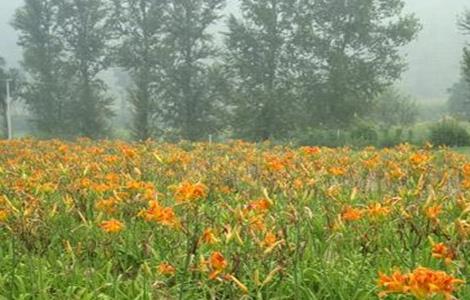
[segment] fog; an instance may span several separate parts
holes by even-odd
[[[444,102],[447,97],[447,89],[458,80],[460,69],[461,52],[465,42],[465,37],[457,26],[457,20],[466,7],[470,7],[468,0],[450,0],[446,1],[438,0],[406,0],[408,11],[416,13],[424,27],[417,40],[411,43],[404,51],[408,56],[409,68],[403,77],[402,88],[422,102]],[[21,50],[16,44],[16,34],[9,24],[15,9],[22,4],[22,0],[1,0],[0,7],[0,56],[4,57],[9,65],[17,66],[21,58]],[[227,12],[236,12],[238,3],[234,0],[228,0],[227,5]],[[221,25],[220,31],[224,30]]]

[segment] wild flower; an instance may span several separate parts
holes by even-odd
[[[106,221],[102,222],[100,226],[103,231],[109,233],[117,233],[121,232],[124,228],[125,227],[123,223],[115,219],[113,219]]]
[[[455,252],[449,247],[443,243],[436,243],[438,244],[433,244],[432,249],[432,256],[437,259],[441,259],[445,261],[446,264],[449,264],[454,260],[455,256]]]
[[[430,299],[435,296],[439,295],[443,296],[448,300],[452,299],[452,295],[456,289],[458,285],[464,283],[464,281],[456,278],[442,271],[438,271],[422,267],[418,267],[412,272],[404,274],[399,271],[396,271],[390,276],[380,273],[379,278],[378,286],[384,290],[379,293],[380,298],[392,293],[411,295],[419,299]]]
[[[159,273],[166,276],[171,276],[175,274],[176,272],[176,268],[169,263],[167,262],[163,262],[159,264],[157,268]]]
[[[189,202],[197,200],[203,198],[207,195],[207,188],[204,184],[200,183],[193,184],[188,182],[182,182],[177,188],[175,192],[175,199],[179,202]]]

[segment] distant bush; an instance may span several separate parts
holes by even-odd
[[[324,129],[309,128],[309,129],[296,133],[295,136],[296,143],[302,146],[313,146],[336,147],[342,147],[346,145],[349,138],[348,133],[340,130]]]
[[[470,136],[466,129],[460,125],[457,121],[451,120],[445,120],[431,127],[431,131],[430,133],[429,140],[433,145],[440,146],[457,146],[457,147],[470,145]]]
[[[366,146],[377,145],[378,139],[379,139],[379,135],[376,130],[374,126],[364,123],[363,123],[356,125],[351,131],[350,138],[351,146],[361,147]]]

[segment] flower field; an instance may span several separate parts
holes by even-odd
[[[379,299],[470,299],[470,289],[466,281],[470,274],[470,160],[465,156],[446,149],[417,149],[405,145],[392,149],[378,150],[370,148],[359,151],[310,147],[296,149],[265,144],[257,145],[240,142],[225,144],[189,143],[171,144],[147,143],[135,144],[113,141],[93,142],[85,139],[73,142],[23,140],[0,143],[0,299]]]

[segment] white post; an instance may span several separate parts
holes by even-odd
[[[6,82],[6,89],[7,93],[6,98],[6,116],[8,136],[8,140],[11,140],[12,138],[12,130],[11,117],[10,106],[11,102],[10,87],[10,80],[7,79]]]

